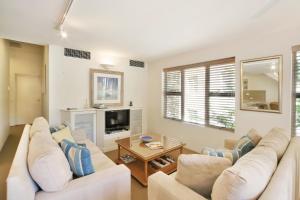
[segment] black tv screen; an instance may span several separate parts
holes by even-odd
[[[106,111],[105,114],[105,120],[106,130],[109,129],[116,129],[116,130],[128,127],[129,126],[130,110],[128,109],[124,109],[126,110],[120,110]]]

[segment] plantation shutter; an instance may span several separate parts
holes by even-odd
[[[235,118],[234,120],[235,102],[235,64],[228,64],[226,65],[214,65],[209,67],[209,91],[208,95],[209,95],[208,99],[209,103],[209,125],[220,127],[228,128],[230,129],[234,128],[234,124]]]
[[[294,120],[295,118],[293,126],[295,129],[294,131],[296,135],[300,135],[300,46],[296,46],[295,48],[294,46],[293,54],[294,72],[294,79],[295,83],[294,86],[295,95],[294,118],[293,116]]]
[[[180,120],[191,123],[223,128],[233,129],[235,120],[234,116],[235,106],[235,71],[234,58],[229,58],[220,60],[206,62],[195,64],[164,69],[164,115],[166,118]]]
[[[206,68],[202,66],[198,67],[185,69],[184,72],[184,121],[194,123],[205,125],[205,72]]]
[[[181,77],[181,71],[176,70],[178,71],[170,71],[165,73],[165,89],[164,87],[165,93],[165,112],[165,117],[168,118],[177,120],[181,120],[182,118],[182,96]]]

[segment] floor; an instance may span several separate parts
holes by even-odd
[[[20,125],[21,126],[15,126],[10,128],[10,134],[0,154],[0,200],[5,200],[6,198],[6,182],[5,182],[8,175],[11,164],[18,145],[24,126]],[[132,200],[147,200],[147,188],[142,186],[139,182],[136,181],[136,179],[132,178],[131,183],[132,188]],[[117,151],[112,151],[107,153],[108,157],[110,157],[112,160],[116,160],[117,156]],[[194,152],[187,149],[184,149],[184,153],[194,153]]]
[[[5,200],[6,198],[6,179],[8,175],[10,167],[20,139],[24,127],[25,126],[22,125],[18,126],[14,126],[10,128],[10,134],[7,140],[0,153],[0,200]]]

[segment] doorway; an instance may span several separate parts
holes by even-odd
[[[41,116],[42,112],[41,93],[41,80],[40,76],[17,74],[16,75],[16,97],[15,106],[16,108],[15,113],[16,111],[15,119],[16,125],[30,123],[32,123],[34,119],[38,116]]]
[[[44,76],[43,75],[43,68],[45,61],[44,56],[44,46],[14,41],[10,41],[9,50],[9,61],[10,87],[9,91],[10,101],[9,109],[10,117],[10,126],[20,125],[25,124],[31,124],[35,118],[43,115],[43,96],[45,89],[43,89]]]

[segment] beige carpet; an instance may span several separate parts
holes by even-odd
[[[5,200],[6,198],[6,179],[8,175],[10,167],[20,139],[24,125],[19,125],[21,126],[15,126],[10,128],[10,134],[7,140],[0,153],[0,198],[1,200]]]
[[[0,153],[0,200],[5,200],[6,198],[6,182],[5,182],[8,175],[9,170],[15,153],[24,127],[25,126],[21,125],[19,126],[15,126],[10,128],[10,134],[1,152]],[[147,188],[142,186],[139,182],[136,181],[136,179],[132,178],[131,182],[132,196],[132,200],[147,200]],[[113,151],[106,153],[112,160],[116,160],[117,156],[117,151]],[[190,150],[184,149],[184,153],[195,153],[191,151]]]

